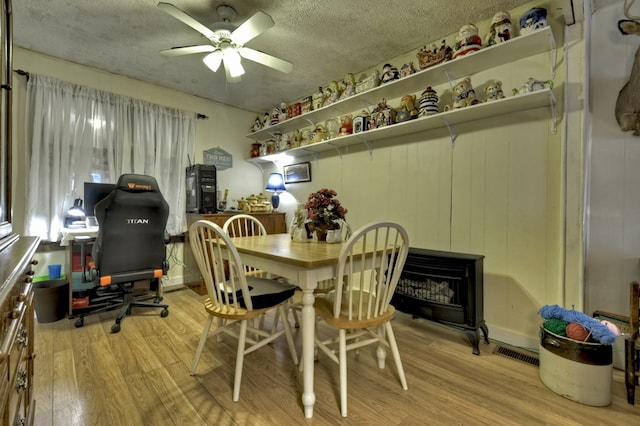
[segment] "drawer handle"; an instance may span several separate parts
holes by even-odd
[[[28,384],[27,371],[21,366],[20,366],[17,372],[16,379],[16,388],[18,391],[25,390],[28,388]]]
[[[26,328],[21,324],[20,327],[19,331],[18,331],[16,340],[20,346],[21,345],[23,347],[27,347],[28,345],[28,332]]]

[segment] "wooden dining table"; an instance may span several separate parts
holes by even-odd
[[[302,314],[302,351],[303,373],[303,388],[302,401],[306,418],[311,418],[313,414],[313,407],[315,403],[314,382],[314,354],[315,328],[314,291],[318,282],[335,276],[338,260],[343,244],[339,243],[333,244],[322,242],[312,242],[304,243],[294,242],[289,234],[271,234],[269,235],[231,238],[242,259],[243,264],[292,280],[301,288],[303,293],[302,300],[303,305]]]

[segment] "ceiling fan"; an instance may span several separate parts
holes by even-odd
[[[241,62],[241,57],[285,73],[291,72],[294,66],[290,63],[265,53],[243,46],[248,42],[276,24],[270,16],[260,11],[236,28],[230,21],[236,16],[236,11],[230,6],[224,5],[218,6],[217,13],[224,21],[214,24],[213,28],[208,28],[175,6],[169,3],[160,2],[157,7],[199,32],[209,40],[211,44],[177,47],[161,51],[160,53],[167,56],[176,56],[199,53],[210,53],[203,58],[204,64],[216,73],[220,65],[224,65],[227,81],[237,83],[245,72]]]

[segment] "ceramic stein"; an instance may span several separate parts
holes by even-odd
[[[341,230],[339,229],[337,230],[328,230],[327,233],[326,242],[329,243],[339,243],[341,240]]]

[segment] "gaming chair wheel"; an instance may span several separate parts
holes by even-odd
[[[167,308],[166,308],[162,310],[160,316],[163,317],[163,318],[168,316],[169,314],[169,312]]]
[[[121,327],[119,323],[114,323],[111,328],[111,332],[114,333],[118,333],[120,331]]]
[[[82,316],[75,321],[75,327],[78,328],[83,327],[84,323],[84,319]]]

